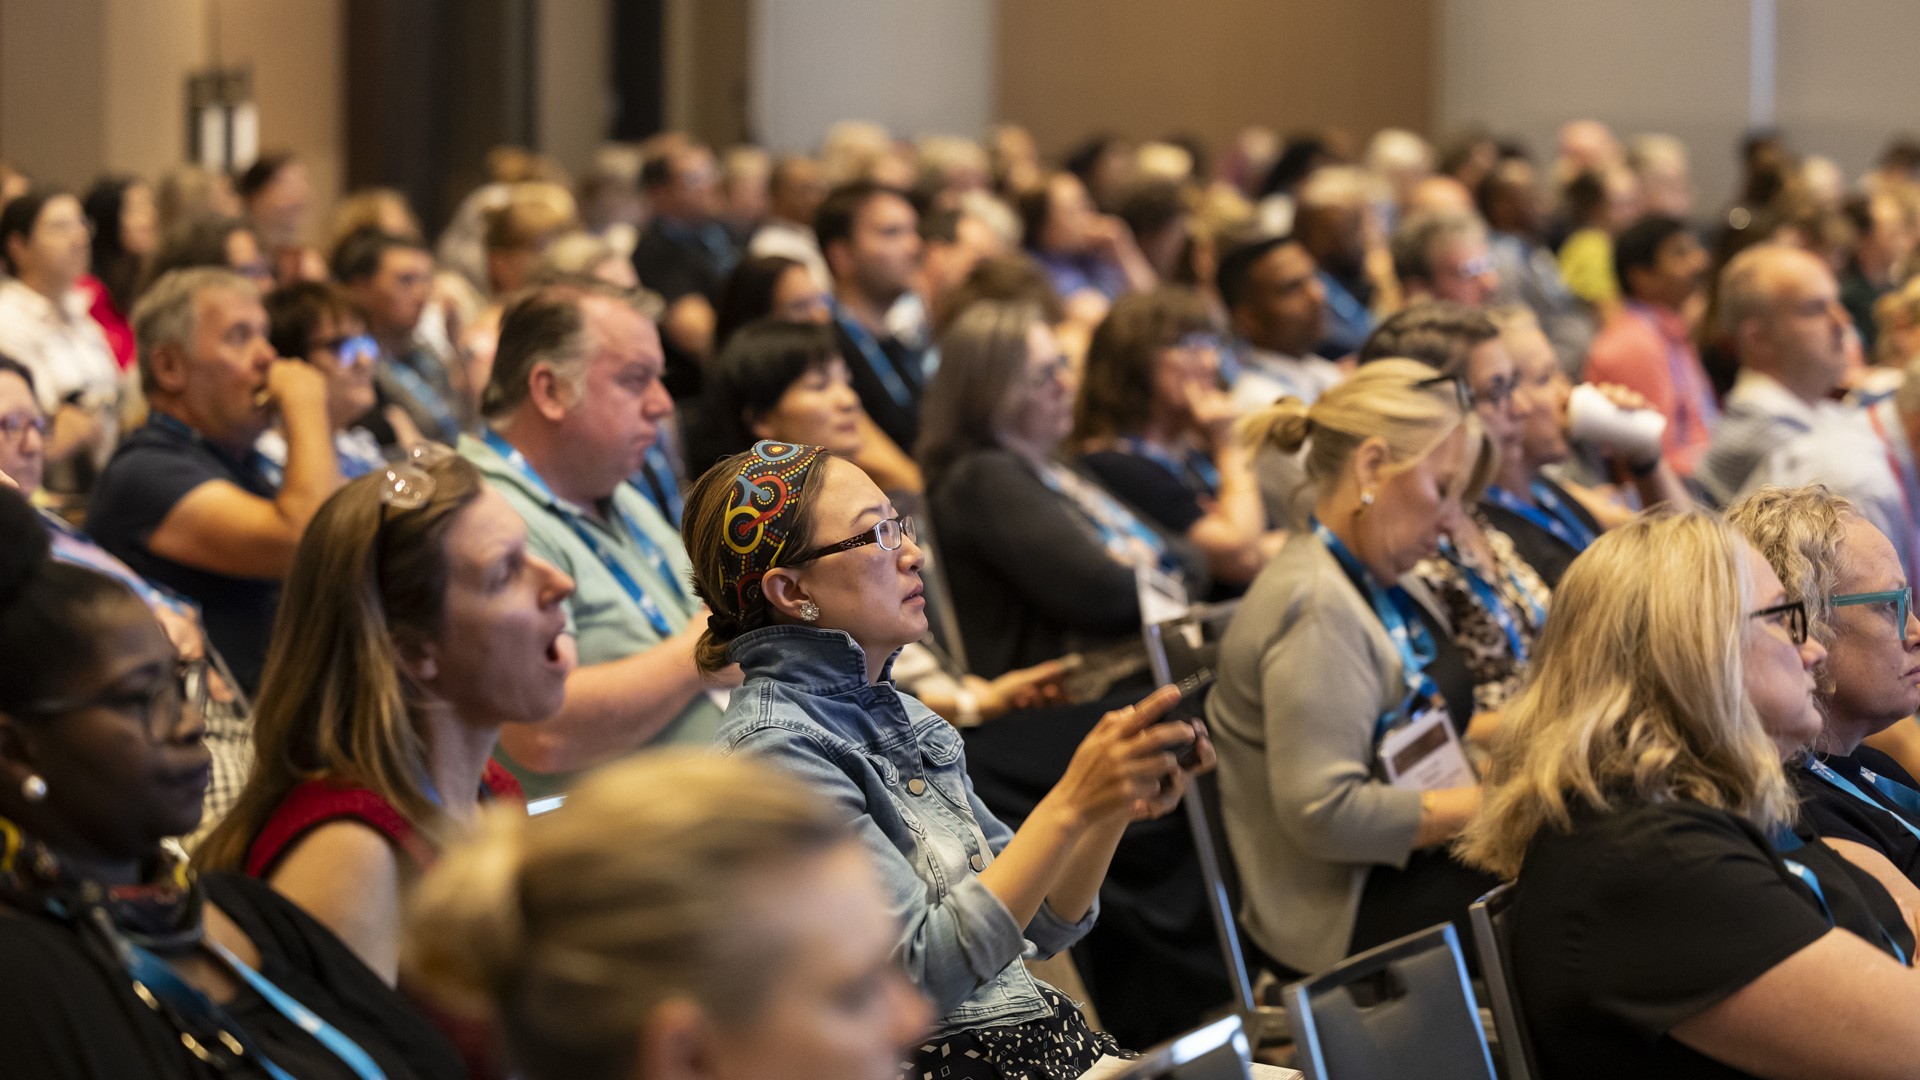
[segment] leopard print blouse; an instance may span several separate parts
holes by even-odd
[[[1494,573],[1480,575],[1492,584],[1512,622],[1525,655],[1518,656],[1499,622],[1484,606],[1467,579],[1466,554],[1456,549],[1452,559],[1443,554],[1422,561],[1414,571],[1442,603],[1453,629],[1453,640],[1463,656],[1473,681],[1476,712],[1497,711],[1520,690],[1527,668],[1525,656],[1531,655],[1551,600],[1551,591],[1534,569],[1518,555],[1510,538],[1490,523],[1477,507],[1469,512],[1478,524],[1497,565]]]

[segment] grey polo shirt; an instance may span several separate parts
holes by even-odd
[[[574,577],[576,592],[565,604],[571,633],[577,638],[579,665],[588,666],[624,659],[660,644],[665,637],[600,555],[610,558],[658,609],[670,632],[679,632],[694,616],[700,606],[690,583],[692,567],[679,535],[647,498],[629,484],[623,482],[613,495],[614,516],[589,515],[559,500],[480,439],[463,434],[458,449],[509,502],[527,525],[530,550]],[[707,693],[701,693],[649,745],[710,744],[721,720],[721,709]],[[495,755],[518,775],[531,798],[565,791],[573,777],[569,774],[537,774],[524,769],[499,749]],[[663,555],[676,580],[670,581],[638,541],[628,533],[620,518],[638,528]],[[600,553],[582,537],[583,531],[593,537]]]

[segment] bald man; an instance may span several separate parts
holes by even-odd
[[[1748,483],[1759,464],[1777,448],[1806,433],[1860,422],[1856,413],[1832,401],[1847,371],[1846,345],[1851,322],[1840,302],[1837,282],[1827,264],[1805,251],[1779,244],[1764,244],[1741,253],[1728,265],[1720,284],[1720,329],[1731,341],[1741,368],[1712,441],[1695,477],[1721,506],[1731,501]]]

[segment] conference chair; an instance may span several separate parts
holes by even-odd
[[[1235,916],[1240,898],[1239,877],[1226,841],[1217,772],[1198,777],[1183,798],[1183,809],[1205,879],[1208,906],[1223,964],[1236,997],[1233,1006],[1248,1034],[1259,1046],[1283,1045],[1291,1038],[1286,1012],[1282,1007],[1261,1004],[1256,996],[1243,935]],[[1212,669],[1221,637],[1239,602],[1195,605],[1182,617],[1144,627],[1143,634],[1151,669],[1161,683],[1173,683]]]
[[[1497,887],[1470,906],[1469,917],[1487,1000],[1492,1012],[1505,1080],[1532,1080],[1538,1072],[1518,1001],[1513,991],[1508,913],[1513,897],[1511,883]]]
[[[1426,1080],[1495,1080],[1495,1072],[1457,933],[1451,924],[1442,924],[1354,956],[1324,973],[1288,986],[1286,996],[1295,1036],[1296,1063],[1309,1080],[1365,1080],[1416,1076]]]

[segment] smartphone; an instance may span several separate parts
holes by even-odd
[[[1181,696],[1179,700],[1162,718],[1162,722],[1187,722],[1195,729],[1196,736],[1205,734],[1206,730],[1203,717],[1206,695],[1217,680],[1212,669],[1202,669],[1176,684]],[[1198,764],[1198,737],[1177,752],[1176,759],[1183,768]]]

